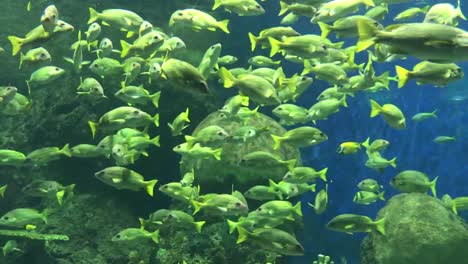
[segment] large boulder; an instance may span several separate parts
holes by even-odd
[[[463,263],[468,263],[468,229],[463,220],[444,207],[441,201],[425,194],[414,193],[395,195],[378,214],[377,219],[385,217],[385,225],[386,235],[372,234],[365,239],[361,246],[361,264],[420,264]]]
[[[186,157],[182,157],[181,168],[182,175],[192,169],[194,163],[195,178],[198,184],[203,185],[203,192],[220,192],[225,191],[230,192],[233,184],[237,190],[244,190],[258,184],[268,184],[268,178],[279,182],[288,170],[284,165],[272,166],[263,163],[245,164],[241,162],[243,157],[250,152],[259,151],[266,151],[278,156],[283,160],[287,160],[296,159],[298,166],[300,163],[300,154],[299,149],[285,143],[279,149],[275,150],[273,148],[274,143],[270,134],[283,135],[286,131],[283,127],[270,117],[260,113],[250,118],[245,124],[243,120],[233,117],[228,117],[220,112],[214,112],[206,117],[198,126],[193,133],[193,137],[202,129],[211,125],[216,125],[221,127],[231,135],[234,135],[238,129],[247,126],[255,127],[260,133],[252,138],[244,142],[241,140],[227,140],[223,142],[217,142],[205,145],[214,148],[222,148],[221,160],[209,159],[193,161]]]

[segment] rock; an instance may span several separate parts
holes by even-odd
[[[221,160],[209,159],[196,161],[190,160],[186,157],[182,157],[181,168],[181,175],[191,170],[194,163],[195,165],[195,178],[198,184],[202,186],[205,193],[211,191],[219,193],[223,191],[230,192],[234,183],[237,189],[242,191],[258,184],[268,185],[268,179],[272,179],[276,182],[281,180],[287,171],[287,169],[284,165],[276,166],[265,166],[265,164],[240,164],[242,157],[251,152],[258,151],[266,151],[278,156],[283,160],[297,159],[297,166],[300,166],[300,150],[285,143],[277,150],[273,150],[273,141],[270,134],[283,135],[286,131],[283,127],[270,117],[260,113],[257,116],[250,118],[246,125],[242,120],[234,117],[230,118],[219,112],[214,112],[206,117],[198,126],[193,133],[194,137],[202,129],[211,125],[216,125],[221,127],[232,136],[237,130],[245,125],[255,127],[257,130],[268,129],[255,137],[244,142],[237,140],[229,140],[212,144],[207,146],[214,148],[222,148]],[[226,187],[222,191],[220,187]]]
[[[377,219],[385,217],[385,225],[386,235],[370,234],[363,242],[361,246],[361,264],[415,264],[422,263],[427,264],[458,263],[462,260],[468,260],[468,230],[463,220],[445,208],[440,200],[426,194],[411,193],[394,196],[378,214]]]

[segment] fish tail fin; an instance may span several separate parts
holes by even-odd
[[[45,208],[40,215],[41,215],[41,218],[45,224],[48,224],[48,216],[52,213],[52,209],[46,208]]]
[[[382,111],[382,107],[375,101],[371,99],[370,101],[371,105],[371,111],[370,116],[371,118],[375,117],[381,113]]]
[[[215,10],[220,7],[222,3],[221,4],[222,0],[215,0],[214,3],[213,8],[212,6],[212,10]]]
[[[156,179],[154,180],[153,180],[146,182],[146,190],[148,194],[152,197],[153,197],[154,193],[154,188],[156,184],[159,181]]]
[[[224,67],[223,66],[220,70],[220,76],[224,83],[224,87],[226,88],[230,88],[234,86],[236,82],[236,78],[229,70]]]
[[[321,37],[323,38],[327,38],[330,33],[331,33],[333,28],[332,26],[327,24],[323,22],[320,22],[319,20],[318,24],[321,30]]]
[[[385,197],[384,196],[385,192],[383,191],[378,194],[378,198],[383,201],[385,201]]]
[[[186,122],[190,122],[189,115],[189,109],[187,106],[186,110],[183,115],[183,120]]]
[[[159,103],[161,92],[159,91],[150,96],[151,99],[154,106],[157,108],[159,107]]]
[[[463,19],[463,20],[467,20],[467,19],[462,12],[461,7],[460,0],[458,0],[457,3],[456,13],[458,16],[459,17]]]
[[[160,232],[158,228],[157,230],[152,233],[151,234],[151,238],[153,241],[154,242],[157,244],[159,244],[159,232]]]
[[[438,109],[436,109],[432,112],[431,111],[431,115],[435,118],[439,118],[438,117],[436,114],[438,111]]]
[[[221,158],[222,148],[217,148],[219,149],[215,149],[213,152],[213,157],[217,160],[221,160]]]
[[[279,148],[281,144],[282,138],[283,137],[277,136],[272,134],[271,136],[274,142],[274,146],[273,149],[275,150]]]
[[[313,72],[313,70],[314,68],[309,60],[304,60],[303,65],[304,63],[304,68],[301,74],[302,76],[305,75],[309,74],[309,73]]]
[[[14,56],[21,50],[24,40],[25,39],[14,36],[8,36],[8,40],[9,40],[12,46],[12,55]]]
[[[223,21],[219,21],[218,24],[219,29],[220,29],[224,32],[228,34],[230,33],[229,29],[228,28],[229,20],[221,20]]]
[[[194,210],[193,215],[194,215],[198,212],[199,212],[202,207],[203,207],[203,203],[196,201],[197,200],[192,200],[192,204],[194,208]]]
[[[395,156],[394,158],[390,160],[390,165],[394,168],[396,168],[397,167],[396,162],[397,158]]]
[[[370,141],[370,137],[368,137],[365,141],[361,143],[362,146],[367,149],[370,147],[370,143],[369,145]]]
[[[410,71],[402,67],[397,65],[398,66],[395,66],[396,71],[398,78],[398,88],[401,88],[406,85],[409,79],[410,75]]]
[[[313,184],[309,186],[309,190],[312,192],[316,192],[316,184]]]
[[[294,211],[297,216],[301,216],[302,218],[302,212],[301,201],[299,201],[294,207]]]
[[[8,185],[3,185],[5,186],[0,187],[0,197],[2,197],[3,198],[5,194],[6,188],[7,190]]]
[[[348,107],[348,105],[346,101],[346,95],[344,95],[340,101],[340,104],[345,107]]]
[[[157,114],[155,114],[153,118],[153,122],[156,127],[159,127],[159,119],[160,117],[158,112]]]
[[[121,40],[120,42],[122,49],[121,54],[121,58],[123,58],[127,56],[130,51],[131,47],[132,47],[130,43],[126,42],[125,40]]]
[[[158,147],[160,147],[160,137],[159,135],[150,140],[152,144]]]
[[[68,157],[71,157],[72,156],[70,151],[69,144],[66,144],[60,151],[62,154]]]
[[[282,1],[280,1],[280,11],[278,15],[279,16],[280,16],[286,13],[289,9],[289,5],[286,3]]]
[[[237,226],[238,234],[239,232],[238,238],[236,242],[238,244],[245,242],[248,238],[250,234],[247,230],[239,226],[238,228]]]
[[[286,165],[287,165],[289,171],[292,171],[294,169],[297,162],[297,160],[296,159],[293,159],[286,161]]]
[[[383,218],[379,220],[375,222],[374,222],[376,229],[378,232],[385,236],[385,218]]]
[[[375,39],[377,31],[378,33],[378,28],[374,25],[364,20],[359,20],[357,26],[358,24],[358,29],[359,39],[356,48],[356,52],[360,52],[374,45],[375,43]]]
[[[436,186],[438,178],[440,177],[438,175],[434,180],[430,182],[430,186],[433,196],[437,198]]]
[[[248,34],[250,42],[251,42],[251,51],[253,52],[255,50],[257,43],[258,38],[250,32]]]
[[[227,218],[227,222],[229,229],[229,234],[232,234],[238,226],[239,224],[239,222],[235,222],[228,219]]]
[[[90,24],[94,22],[99,18],[99,14],[95,9],[90,7],[89,9],[90,17],[87,23]]]
[[[375,78],[378,80],[378,81],[382,83],[387,90],[389,90],[389,84],[390,80],[389,77],[389,72],[387,72],[389,71],[385,72],[381,75]]]
[[[62,206],[63,202],[63,199],[65,192],[66,191],[62,190],[56,193],[56,195],[57,201],[60,206]]]
[[[93,121],[88,121],[89,126],[91,130],[93,140],[95,138],[96,134],[99,124],[100,123],[91,122]]]
[[[76,185],[77,184],[71,184],[69,185],[65,187],[64,186],[65,194],[67,194],[67,198],[70,198],[74,196],[74,189]]]
[[[272,57],[281,50],[281,46],[282,42],[271,37],[269,37],[268,40],[270,44],[271,49],[270,53],[270,57]]]
[[[198,233],[201,233],[203,225],[207,222],[204,221],[197,221],[199,222],[194,222],[195,227]]]
[[[328,171],[328,168],[326,168],[322,169],[322,170],[318,172],[320,176],[318,177],[321,178],[324,182],[328,182],[327,181],[326,175]]]

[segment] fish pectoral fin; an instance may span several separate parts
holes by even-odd
[[[108,26],[112,26],[110,24],[104,21],[100,22],[103,24],[101,25]]]
[[[277,242],[272,242],[273,245],[277,248],[283,248],[285,247],[281,244]]]
[[[216,208],[223,212],[227,212],[229,210],[227,208],[223,207],[218,207]]]
[[[112,181],[114,183],[121,183],[122,181],[122,179],[118,178],[113,178]]]
[[[350,225],[345,225],[344,228],[346,230],[352,229],[355,225],[353,224],[348,224]]]

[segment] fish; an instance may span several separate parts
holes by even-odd
[[[41,23],[45,31],[51,33],[54,29],[58,21],[59,17],[59,12],[55,5],[50,5],[45,8],[40,20]]]
[[[140,174],[132,170],[122,167],[115,166],[113,167],[109,167],[95,173],[95,177],[104,183],[113,187],[119,190],[125,189],[127,190],[138,191],[144,189],[152,198],[153,194],[153,190],[158,180],[156,179],[148,181],[144,181],[144,177]]]
[[[261,5],[259,4],[254,0],[215,0],[213,5],[212,10],[215,10],[221,7],[225,9],[224,10],[238,14],[240,16],[256,16],[261,15],[265,13],[265,11]]]
[[[172,27],[179,25],[189,27],[196,31],[207,30],[211,31],[215,31],[218,29],[228,34],[230,33],[228,28],[229,20],[218,21],[212,16],[202,11],[195,9],[176,10],[171,16],[169,22],[169,26]]]
[[[462,68],[453,63],[449,64],[434,63],[426,61],[417,64],[412,71],[410,71],[400,66],[396,66],[396,70],[398,77],[398,88],[401,88],[405,86],[409,80],[413,79],[417,79],[417,85],[432,84],[437,87],[445,87],[451,82],[458,80],[464,77],[464,73]]]
[[[30,184],[26,185],[22,190],[26,195],[33,197],[47,198],[51,198],[56,199],[59,205],[63,205],[64,201],[71,199],[74,195],[73,190],[74,192],[75,184],[71,184],[67,186],[63,186],[63,185],[55,181],[37,180],[33,180]]]
[[[458,18],[465,20],[467,20],[463,13],[461,9],[460,0],[457,0],[457,8],[448,3],[441,3],[431,6],[429,10],[428,10],[424,19],[424,23],[435,23],[447,25],[458,26]]]
[[[223,46],[219,43],[218,43],[211,46],[206,50],[198,67],[198,69],[201,74],[204,78],[208,78],[208,76],[210,72],[215,66],[221,53],[222,47]]]
[[[198,198],[199,194],[199,186],[195,187],[189,186],[183,186],[182,183],[178,182],[171,182],[160,187],[159,190],[160,191],[174,199],[187,203],[189,203],[194,199]]]
[[[208,85],[206,80],[197,68],[187,62],[171,58],[164,61],[161,67],[161,77],[167,80],[172,83],[175,88],[188,92],[201,95],[205,95],[209,94],[209,90]]]
[[[50,62],[51,60],[51,56],[49,52],[44,48],[42,47],[37,47],[39,48],[30,49],[26,54],[20,53],[20,57],[19,68],[20,70],[24,64],[34,64],[42,62]]]
[[[261,45],[262,47],[263,48],[269,47],[269,38],[273,38],[277,40],[281,40],[286,37],[299,36],[300,34],[291,27],[273,27],[271,28],[267,28],[261,31],[260,30],[259,36],[255,36],[254,34],[250,32],[248,33],[249,39],[251,43],[251,48],[252,52],[254,51],[257,45]]]
[[[234,56],[230,55],[225,55],[223,56],[218,58],[217,63],[220,66],[229,66],[235,64],[238,60],[238,58]]]
[[[0,86],[0,109],[4,107],[10,103],[15,97],[17,93],[18,89],[16,87],[10,86]]]
[[[274,144],[273,149],[279,149],[282,143],[286,143],[296,147],[304,147],[316,145],[325,141],[328,139],[328,136],[317,128],[306,126],[288,130],[284,135],[280,136],[271,134]]]
[[[378,115],[383,115],[385,122],[391,127],[395,129],[405,129],[406,127],[406,119],[402,111],[396,106],[392,104],[385,104],[381,106],[375,101],[371,99],[370,101],[371,105],[371,110],[370,117],[372,118],[377,116]]]
[[[196,135],[190,136],[186,135],[185,138],[189,146],[193,146],[195,143],[199,143],[203,144],[220,141],[226,140],[226,139],[231,137],[223,128],[215,125],[211,125],[204,128],[198,131]]]
[[[207,221],[195,221],[192,215],[188,214],[183,211],[177,210],[170,210],[167,216],[166,221],[172,224],[172,225],[176,224],[176,225],[184,227],[191,226],[199,233],[201,233],[202,229],[202,228],[206,222]]]
[[[180,181],[180,182],[184,187],[187,186],[192,186],[192,182],[193,183],[195,178],[194,174],[194,170],[192,168],[192,171],[185,173]]]
[[[431,6],[427,5],[429,6],[421,7],[423,8],[415,7],[409,8],[401,12],[394,17],[395,22],[396,21],[403,20],[407,20],[415,18],[421,14],[426,14],[429,10]]]
[[[227,216],[232,215],[243,215],[247,214],[248,210],[248,205],[243,201],[234,195],[230,194],[221,194],[209,193],[211,194],[206,194],[199,197],[196,200],[192,200],[192,204],[194,209],[194,215],[198,212],[203,209],[205,212],[217,215]]]
[[[254,200],[262,201],[269,200],[274,200],[281,197],[278,196],[282,194],[281,193],[273,190],[268,186],[257,185],[252,187],[247,190],[244,194],[245,197]]]
[[[206,159],[213,158],[217,160],[221,160],[222,148],[215,149],[208,147],[204,147],[199,144],[201,143],[195,143],[193,146],[189,147],[189,143],[183,143],[174,147],[173,149],[175,152],[185,156],[199,160],[202,159]]]
[[[128,228],[121,231],[112,237],[111,241],[116,242],[124,242],[137,240],[144,240],[151,239],[154,243],[158,244],[159,242],[159,229],[153,232],[152,233],[140,228]]]
[[[34,165],[47,165],[50,161],[54,161],[59,159],[63,157],[63,156],[67,157],[71,157],[71,154],[69,148],[69,144],[66,144],[63,148],[53,147],[46,147],[34,150],[26,156],[25,162]]]
[[[390,185],[400,191],[405,193],[414,192],[425,193],[430,189],[434,197],[437,197],[436,186],[438,177],[434,178],[434,180],[430,181],[428,176],[420,171],[412,170],[406,170],[399,173],[390,180]]]
[[[84,65],[87,65],[91,63],[90,61],[83,61],[83,49],[81,45],[77,45],[74,50],[73,56],[72,58],[64,57],[64,60],[72,64],[76,73],[81,73],[81,71]],[[78,42],[82,41],[81,40],[81,31],[78,31]]]
[[[456,141],[456,138],[451,136],[437,136],[433,141],[433,142],[441,144]]]
[[[327,227],[328,229],[340,232],[344,232],[348,234],[352,234],[358,232],[371,232],[376,231],[385,237],[385,218],[382,218],[376,221],[374,221],[370,218],[366,216],[351,214],[343,214],[335,217],[327,223]]]
[[[86,144],[79,144],[70,148],[70,152],[72,157],[85,158],[93,158],[100,157],[105,155],[105,153],[101,148],[96,145]]]
[[[134,51],[145,51],[149,49],[151,49],[165,41],[162,35],[155,31],[151,31],[135,40],[132,44],[129,43],[124,40],[121,40],[120,42],[122,49],[120,55],[121,53],[121,58],[127,57],[127,55]]]
[[[94,9],[90,7],[89,9],[90,17],[87,23],[91,24],[98,20],[100,20],[104,25],[114,27],[123,31],[127,31],[127,36],[128,38],[132,37],[135,33],[139,32],[140,27],[144,20],[137,14],[131,11],[126,10],[122,9],[108,9],[104,10],[100,13]]]
[[[28,91],[30,94],[31,90],[31,87],[36,86],[42,86],[50,83],[56,80],[61,77],[65,74],[65,70],[55,66],[45,66],[41,68],[40,68],[32,73],[29,80],[26,81],[28,87]]]
[[[315,182],[317,178],[318,178],[322,179],[325,183],[327,180],[326,175],[328,171],[328,167],[318,171],[313,168],[309,167],[295,167],[290,171],[285,174],[283,178],[283,181],[293,183],[298,183]]]
[[[437,109],[431,112],[427,113],[424,112],[415,114],[412,118],[412,120],[416,122],[420,122],[425,120],[434,118],[438,118],[436,114],[438,110]]]
[[[242,164],[262,164],[262,166],[267,165],[282,165],[287,166],[288,170],[292,170],[298,161],[296,159],[286,160],[282,160],[281,157],[269,152],[265,151],[255,151],[253,152],[247,153],[246,155],[242,156],[241,163]]]
[[[384,150],[389,146],[390,142],[386,140],[382,139],[377,139],[370,143],[370,138],[368,137],[361,145],[366,148],[366,151],[370,153],[380,152]]]
[[[322,4],[312,18],[310,23],[315,23],[319,21],[323,22],[327,22],[334,21],[341,18],[345,17],[359,10],[360,6],[363,5],[374,8],[375,4],[373,0],[333,0],[326,3]]]
[[[101,116],[98,122],[87,121],[89,125],[93,138],[94,138],[98,130],[109,131],[115,131],[125,127],[130,128],[146,127],[152,124],[159,127],[159,113],[152,116],[145,112],[133,107],[119,107],[109,111]]]
[[[283,255],[292,256],[300,256],[304,255],[304,249],[300,243],[290,234],[284,231],[279,229],[269,228],[265,228],[257,229],[252,232],[250,232],[241,227],[238,227],[239,235],[237,240],[237,244],[243,243],[245,241],[249,239],[256,241],[258,246],[266,251],[272,252]]]
[[[90,77],[84,79],[80,78],[80,84],[77,88],[77,94],[82,95],[88,95],[95,96],[98,98],[107,98],[104,93],[104,90],[102,86],[99,82],[99,81],[94,78]]]
[[[345,143],[341,143],[337,151],[340,154],[348,155],[349,154],[353,154],[357,152],[357,151],[361,149],[361,143],[357,142],[343,142]]]
[[[323,189],[317,193],[314,200],[314,204],[308,203],[308,205],[312,207],[317,215],[319,215],[325,212],[326,209],[328,204],[328,184],[327,184],[324,189]]]
[[[190,125],[187,125],[185,124],[190,122],[189,115],[189,108],[187,108],[186,111],[181,113],[174,119],[172,123],[168,123],[168,125],[171,130],[172,135],[175,136],[182,135],[182,131]]]
[[[347,107],[348,107],[346,100],[346,95],[339,99],[332,98],[319,101],[313,105],[308,109],[307,117],[315,123],[315,121],[320,120],[324,120],[328,119],[329,116],[338,112],[340,107],[340,106]]]
[[[385,201],[384,194],[384,192],[377,193],[365,191],[361,191],[357,192],[352,201],[358,204],[363,204],[367,205],[375,202],[379,199],[383,201]]]
[[[361,191],[365,191],[370,192],[379,193],[381,189],[383,186],[379,184],[376,180],[372,179],[367,179],[360,181],[357,186]]]
[[[99,58],[93,61],[89,68],[92,72],[98,75],[102,78],[107,78],[121,75],[124,71],[123,66],[120,62],[116,60],[111,58],[107,58],[103,57],[104,58]]]
[[[141,85],[139,86],[127,86],[124,81],[121,84],[122,88],[115,93],[115,97],[131,105],[147,105],[150,101],[156,109],[159,107],[159,101],[161,92],[159,91],[152,94]]]
[[[54,36],[60,33],[72,31],[75,30],[73,26],[65,22],[66,21],[59,20],[56,24],[54,29],[52,33],[47,32],[41,24],[26,34],[24,38],[17,37],[12,35],[8,37],[8,41],[9,40],[12,46],[12,55],[14,56],[18,54],[22,50],[25,45],[36,43],[41,41],[45,41],[50,39]]]
[[[294,217],[297,216],[301,217],[302,215],[301,202],[296,203],[294,206],[289,201],[273,200],[274,201],[269,201],[261,205],[260,207],[256,209],[257,214],[262,216],[275,217],[285,217],[286,219],[294,221]]]
[[[0,219],[0,225],[10,227],[24,228],[28,225],[35,224],[48,224],[48,220],[47,218],[52,211],[49,209],[45,209],[41,212],[35,209],[29,208],[18,208],[10,211],[4,214]]]

